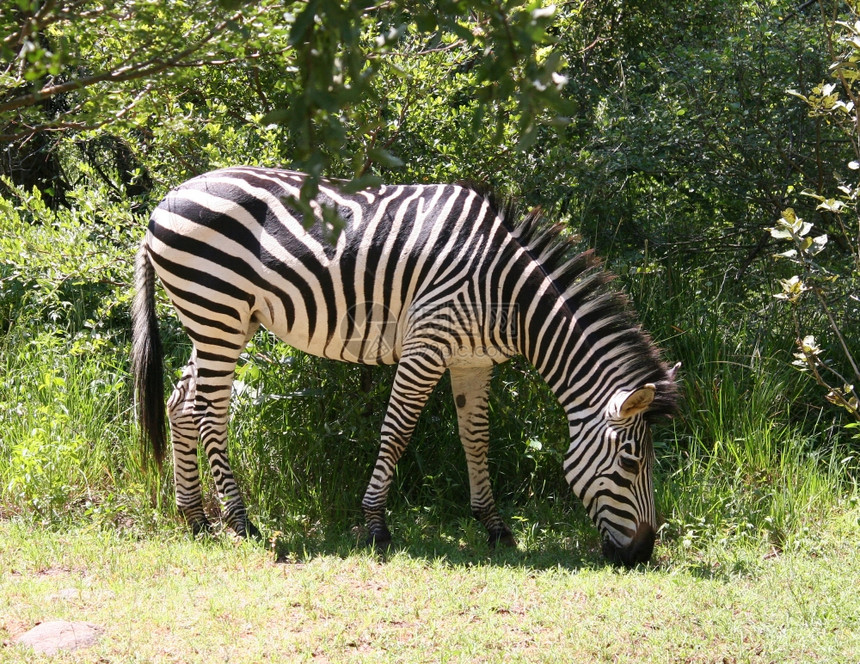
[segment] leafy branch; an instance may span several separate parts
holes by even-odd
[[[428,6],[383,2],[372,4],[334,0],[246,4],[223,19],[218,16],[233,3],[199,0],[170,9],[144,0],[106,0],[100,3],[84,0],[21,0],[18,10],[0,16],[0,32],[6,35],[0,43],[0,141],[23,141],[40,132],[93,130],[123,118],[127,124],[143,124],[185,82],[179,70],[204,67],[218,76],[219,70],[266,59],[265,67],[287,73],[292,92],[272,99],[257,113],[249,112],[261,126],[283,125],[292,137],[294,165],[318,176],[331,165],[329,154],[342,153],[355,123],[358,105],[378,94],[376,82],[383,71],[405,75],[394,61],[460,51],[473,72],[474,94],[483,102],[474,106],[473,126],[479,126],[486,115],[496,114],[499,126],[513,117],[518,122],[521,149],[533,142],[545,113],[555,127],[565,124],[565,101],[561,92],[568,79],[559,72],[564,64],[550,28],[557,19],[555,8],[520,0],[441,0]],[[374,156],[366,151],[351,160],[359,172],[368,170],[369,160],[388,168],[400,160],[379,149]],[[382,145],[384,138],[372,136],[373,148]]]
[[[790,304],[795,328],[797,350],[793,364],[811,375],[816,383],[827,390],[826,399],[844,410],[860,424],[860,404],[857,387],[860,383],[860,369],[847,336],[851,329],[844,324],[844,314],[858,307],[857,285],[860,280],[860,188],[856,176],[860,168],[860,115],[857,108],[860,95],[860,14],[849,5],[854,21],[842,21],[823,17],[828,24],[826,41],[833,80],[814,86],[807,95],[793,90],[787,92],[805,102],[810,116],[820,118],[841,130],[851,144],[856,157],[847,163],[849,177],[840,177],[835,197],[805,190],[802,194],[818,201],[817,211],[832,219],[838,244],[850,254],[832,259],[829,269],[820,258],[828,245],[828,234],[812,235],[813,224],[798,217],[791,208],[785,210],[770,234],[778,240],[791,242],[794,247],[775,256],[780,259],[790,261],[800,269],[800,273],[781,281],[781,291],[774,296]],[[823,356],[825,352],[814,335],[805,333],[800,323],[799,306],[811,295],[815,307],[823,316],[841,358],[836,364],[846,367],[841,371]]]
[[[810,236],[813,224],[797,217],[793,209],[789,208],[784,211],[776,226],[770,229],[771,236],[777,240],[790,241],[795,247],[776,255],[777,258],[787,259],[801,267],[803,277],[796,275],[780,281],[782,290],[774,296],[790,304],[795,328],[797,351],[793,364],[803,370],[808,370],[817,384],[828,390],[826,397],[828,401],[845,409],[851,416],[860,421],[860,402],[855,385],[860,385],[860,370],[842,330],[825,296],[827,286],[839,278],[817,263],[816,258],[826,247],[829,238],[826,234]],[[838,341],[843,355],[854,372],[853,383],[823,360],[823,352],[814,335],[802,334],[798,306],[807,293],[812,293],[820,310],[824,313],[831,331]],[[817,209],[832,211],[835,206],[832,201],[823,201]]]
[[[206,0],[172,11],[156,3],[134,0],[101,2],[78,1],[33,3],[29,10],[23,1],[19,10],[0,13],[0,33],[7,33],[0,45],[0,140],[21,145],[34,136],[44,132],[89,132],[120,121],[139,126],[192,75],[178,75],[183,70],[208,68],[213,71],[254,62],[282,58],[289,47],[254,36],[254,31],[264,31],[272,4],[265,1],[221,17],[223,6]]]

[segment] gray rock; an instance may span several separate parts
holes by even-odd
[[[68,651],[92,646],[97,640],[102,628],[94,624],[83,622],[71,622],[60,620],[42,623],[16,638],[14,642],[31,647],[35,652],[52,655],[62,650]]]

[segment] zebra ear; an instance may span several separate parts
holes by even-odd
[[[656,385],[649,383],[629,393],[622,392],[616,395],[616,398],[623,398],[622,402],[618,407],[617,413],[619,418],[626,419],[644,411],[649,407],[654,400],[656,393]]]
[[[670,381],[674,381],[678,371],[681,368],[682,364],[681,362],[677,362],[668,372],[668,377]]]

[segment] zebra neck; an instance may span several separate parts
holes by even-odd
[[[613,320],[593,320],[589,315],[588,306],[574,312],[567,303],[546,299],[527,309],[521,326],[523,341],[520,345],[521,351],[549,386],[564,409],[572,425],[581,420],[586,420],[605,410],[612,396],[620,390],[633,389],[653,375],[658,366],[637,362],[637,347],[629,341],[638,330],[634,328],[618,327]]]

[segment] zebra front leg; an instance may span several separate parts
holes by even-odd
[[[496,508],[489,477],[487,458],[489,445],[488,398],[489,383],[492,372],[492,366],[466,369],[454,368],[450,370],[452,389],[457,410],[459,434],[465,454],[469,476],[472,514],[487,528],[491,547],[499,543],[509,546],[516,546],[516,541],[510,529],[503,521]]]
[[[196,537],[200,533],[208,532],[211,526],[205,514],[203,507],[199,475],[198,452],[199,429],[194,416],[194,410],[196,375],[196,353],[192,351],[192,356],[167,403],[173,455],[175,498],[178,509]]]
[[[405,355],[401,359],[396,372],[387,410],[382,427],[380,448],[370,481],[362,502],[362,506],[369,533],[368,544],[384,549],[391,543],[391,536],[385,516],[386,503],[396,464],[410,440],[419,416],[429,396],[444,371],[441,362],[434,362],[429,350],[423,354]]]

